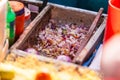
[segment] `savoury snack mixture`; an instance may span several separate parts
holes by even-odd
[[[87,31],[89,30],[89,27],[85,26],[84,24],[78,25],[75,23],[67,24],[63,25],[61,24],[57,24],[57,23],[54,19],[50,19],[48,24],[46,25],[44,30],[40,31],[35,38],[36,38],[36,40],[35,44],[32,45],[27,49],[24,51],[31,52],[35,52],[37,54],[53,58],[57,59],[61,59],[61,55],[64,61],[68,61],[68,62],[72,60],[74,58],[75,54],[78,50],[81,45],[81,44],[86,38]]]

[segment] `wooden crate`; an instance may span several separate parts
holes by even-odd
[[[85,26],[89,26],[89,29],[92,24],[94,20],[97,15],[97,13],[96,12],[80,9],[75,8],[71,7],[61,6],[62,5],[53,4],[49,3],[40,13],[30,24],[25,30],[18,40],[17,41],[10,49],[11,50],[21,50],[23,51],[30,46],[35,44],[35,38],[36,34],[37,34],[42,30],[45,28],[46,24],[48,24],[50,18],[55,19],[58,24],[60,19],[60,23],[64,24],[75,23],[79,25],[81,24],[85,24]],[[73,62],[78,64],[82,64],[87,58],[88,60],[88,58],[93,51],[97,45],[97,44],[101,39],[102,41],[102,35],[105,27],[106,19],[106,15],[102,15],[100,18],[100,19],[97,24],[97,26],[96,26],[94,31],[92,31],[92,35],[88,35],[90,36],[89,39],[85,40],[86,43],[85,44],[83,40],[84,45],[83,43],[81,46],[83,47],[80,47],[78,51],[75,54],[75,56],[72,61]]]

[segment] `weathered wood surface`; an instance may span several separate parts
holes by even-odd
[[[103,34],[106,24],[106,18],[95,33],[87,43],[85,46],[80,52],[78,50],[78,56],[76,56],[76,59],[75,57],[73,61],[76,63],[81,65],[81,63],[82,65],[84,61],[88,59],[88,57],[92,54],[99,42],[101,42],[103,38]]]
[[[90,11],[86,10],[80,9],[69,7],[67,7],[55,4],[49,3],[48,4],[38,15],[30,24],[25,30],[18,40],[17,41],[10,49],[10,51],[15,50],[22,50],[27,47],[28,43],[27,43],[32,35],[34,37],[35,34],[39,32],[41,28],[47,24],[47,21],[51,18],[55,19],[56,21],[61,20],[62,22],[63,23],[76,22],[78,25],[82,23],[82,22],[86,24],[88,26],[93,26],[88,32],[88,34],[92,34],[90,35],[89,36],[89,40],[85,40],[85,41],[82,46],[78,51],[76,56],[73,61],[73,62],[77,62],[78,60],[79,64],[82,64],[87,58],[88,60],[88,58],[97,45],[97,44],[101,39],[102,41],[102,37],[103,33],[106,23],[106,15],[102,15],[102,17],[100,17],[101,15],[102,10],[100,10],[99,14],[98,12],[99,17],[98,15],[97,17],[97,12]],[[95,33],[93,33],[94,27],[96,27],[97,25],[97,28],[95,29],[97,29]],[[34,2],[37,4],[41,4],[42,3],[38,3]],[[98,23],[95,21],[99,20],[99,22]]]
[[[84,40],[79,48],[78,52],[75,54],[78,55],[74,58],[73,62],[77,63],[78,64],[82,64],[82,63],[84,60],[85,56],[87,56],[87,53],[83,53],[81,52],[84,48],[84,47],[90,39],[93,34],[94,30],[95,29],[97,25],[99,20],[100,20],[103,10],[103,8],[100,8],[100,9],[97,14],[97,15],[92,23],[92,25],[90,27],[89,31],[88,31],[86,36],[87,36]],[[94,46],[93,45],[94,44],[90,44],[93,46],[88,46],[90,47]],[[94,39],[97,39],[97,35],[96,38]],[[84,54],[84,55],[83,56],[83,54]],[[79,60],[80,60],[80,61],[79,62]]]

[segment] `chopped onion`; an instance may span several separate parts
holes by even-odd
[[[29,53],[38,54],[37,50],[36,50],[33,48],[27,48],[25,51]]]
[[[59,55],[57,58],[57,60],[66,61],[67,62],[71,62],[71,58],[69,56],[63,55]]]

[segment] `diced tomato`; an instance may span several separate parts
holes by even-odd
[[[52,79],[50,75],[51,74],[45,73],[39,73],[36,75],[36,79],[34,80],[52,80]]]

